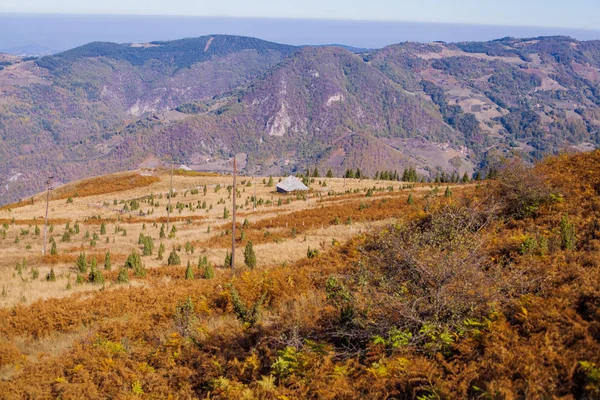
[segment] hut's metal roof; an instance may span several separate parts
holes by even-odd
[[[300,191],[306,191],[310,189],[306,186],[299,180],[295,177],[290,175],[290,176],[286,178],[282,181],[278,183],[276,187],[287,192]]]

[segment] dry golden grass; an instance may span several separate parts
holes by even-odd
[[[25,204],[17,209],[0,211],[0,223],[8,224],[6,239],[0,239],[0,251],[4,256],[0,261],[0,285],[11,289],[5,297],[0,299],[0,305],[28,304],[39,299],[68,297],[71,293],[96,289],[87,285],[73,285],[70,291],[66,290],[69,273],[74,284],[76,257],[82,252],[92,256],[102,265],[105,253],[110,250],[113,270],[122,265],[130,251],[142,252],[137,240],[140,233],[152,237],[155,245],[153,255],[142,258],[147,268],[164,267],[169,251],[174,247],[181,247],[182,264],[196,264],[200,256],[206,256],[210,262],[220,266],[230,245],[230,237],[219,238],[220,232],[228,228],[232,217],[223,220],[223,207],[231,208],[227,188],[233,177],[213,174],[175,173],[173,185],[176,196],[170,201],[173,207],[179,202],[196,206],[206,201],[207,210],[185,208],[180,212],[176,209],[171,213],[170,223],[178,228],[175,238],[159,239],[160,224],[166,224],[166,208],[170,177],[169,171],[158,171],[152,176],[143,176],[138,172],[123,173],[80,181],[51,193],[49,223],[54,229],[47,234],[57,242],[58,255],[41,255],[45,206],[43,195],[35,196],[34,204]],[[341,243],[362,229],[368,229],[365,224],[371,221],[384,220],[399,212],[388,206],[384,214],[374,208],[366,211],[371,217],[361,217],[350,211],[355,225],[332,226],[330,221],[323,222],[321,206],[325,203],[328,215],[340,212],[340,218],[347,218],[345,209],[357,209],[361,198],[368,202],[389,198],[399,204],[405,201],[405,192],[377,193],[371,198],[365,198],[363,190],[374,186],[386,187],[388,183],[365,180],[347,180],[322,178],[317,180],[328,182],[321,197],[315,192],[305,200],[297,200],[295,195],[282,195],[274,192],[274,188],[265,186],[266,178],[252,178],[240,177],[238,189],[240,193],[238,219],[240,224],[247,218],[251,223],[247,239],[253,240],[260,255],[259,262],[264,265],[279,265],[284,262],[293,262],[305,256],[307,248],[320,246],[326,241],[329,246],[334,238]],[[16,264],[25,259],[29,268],[33,267],[39,271],[39,281],[23,284],[23,279],[14,273]],[[135,212],[119,212],[127,200],[138,199],[142,211],[154,210],[150,215],[140,216]],[[257,198],[272,201],[272,205],[261,205],[254,211],[250,197],[254,195],[254,186],[245,186],[249,182],[256,185]],[[77,222],[80,228],[80,234],[71,233],[69,242],[61,241],[68,222],[72,231]],[[44,279],[51,266],[60,277],[56,283],[46,283]],[[246,242],[238,242],[237,265],[243,266],[242,252]],[[156,255],[161,242],[166,248],[163,260],[157,260]],[[194,244],[194,253],[184,251],[186,241]],[[147,199],[151,193],[160,205],[156,207]],[[329,190],[337,191],[338,195],[329,199],[325,193]],[[94,233],[100,236],[93,247],[90,242]],[[106,227],[107,235],[99,235],[102,222]],[[115,231],[116,227],[127,230],[127,236]],[[42,232],[39,236],[33,235],[36,224]],[[264,230],[269,230],[273,235],[265,240]],[[291,235],[291,227],[296,225],[296,235]],[[198,188],[199,194],[191,195],[193,188]],[[64,200],[70,196],[74,199],[71,204]],[[277,207],[277,199],[282,199],[284,204]],[[344,193],[357,189],[362,193]],[[214,191],[218,184],[222,188],[218,191]],[[29,230],[24,236],[21,230]],[[202,190],[207,185],[207,194]],[[284,220],[290,225],[286,229]],[[271,224],[280,228],[270,228]]]
[[[49,204],[53,232],[48,234],[57,242],[58,256],[41,256],[42,236],[33,235],[33,219],[42,229],[44,203],[39,200],[15,209],[0,211],[0,218],[9,225],[6,239],[0,239],[0,285],[8,288],[5,296],[0,298],[0,338],[4,338],[6,367],[0,367],[0,375],[8,381],[0,384],[0,392],[12,393],[8,398],[31,397],[95,398],[132,396],[132,385],[138,380],[147,393],[161,397],[171,395],[185,399],[195,396],[193,387],[209,387],[201,380],[219,377],[217,363],[226,364],[230,381],[238,373],[250,382],[266,374],[276,350],[287,344],[304,344],[302,339],[318,320],[333,312],[321,290],[326,278],[358,260],[359,254],[355,249],[364,240],[355,238],[389,223],[406,221],[422,215],[423,198],[432,188],[425,186],[412,189],[417,206],[406,205],[409,190],[399,191],[397,182],[393,192],[379,192],[365,198],[365,188],[389,186],[389,182],[357,181],[320,178],[328,183],[324,193],[313,193],[305,200],[278,194],[257,179],[257,197],[275,204],[259,206],[255,212],[250,201],[255,187],[240,185],[249,178],[240,177],[238,223],[248,218],[250,224],[236,252],[236,276],[221,266],[231,243],[231,236],[220,237],[221,232],[230,227],[231,217],[223,219],[223,207],[231,208],[227,189],[232,177],[176,174],[173,180],[176,195],[170,204],[192,204],[195,209],[173,210],[169,223],[178,229],[174,238],[159,238],[161,224],[166,223],[166,208],[170,177],[166,171],[157,174],[147,186],[124,187],[111,178],[101,185],[124,189],[108,193],[92,191],[90,182],[78,187],[86,190],[67,204],[64,194],[54,193]],[[263,336],[235,319],[227,285],[232,281],[248,305],[264,292],[268,293],[262,330],[277,332],[254,346],[260,354],[259,367],[242,367],[255,351],[248,348],[255,335]],[[197,317],[194,329],[206,350],[216,358],[211,361],[174,333],[174,308],[186,296],[193,298]],[[75,284],[75,261],[80,252],[96,257],[101,269],[106,251],[111,253],[112,271],[105,273],[106,285]],[[130,271],[130,285],[116,284],[118,270],[132,251],[141,252],[138,238],[140,234],[153,237],[154,254],[141,258],[148,271],[146,278],[135,278]],[[249,272],[243,266],[243,248],[249,239],[254,243],[259,267]],[[198,279],[202,271],[195,268],[199,258],[205,256],[216,266],[214,280]],[[173,247],[180,247],[181,266],[165,266],[168,255]],[[269,398],[273,392],[266,383],[254,392],[255,397]],[[185,266],[188,261],[194,266],[196,277],[195,281],[185,281]],[[77,222],[81,232],[71,234],[69,241],[61,241],[68,222],[72,230]],[[140,211],[122,212],[125,202],[138,199]],[[308,247],[321,250],[317,259],[306,259]],[[27,265],[21,276],[16,274],[15,267],[25,257]],[[57,277],[56,282],[46,282],[44,276],[53,267]],[[298,394],[281,386],[278,393],[295,399]],[[213,389],[217,397],[236,398],[236,394]],[[321,372],[334,377],[332,360]],[[166,247],[163,260],[156,259],[160,243]],[[455,192],[472,192],[472,186],[455,187]],[[39,278],[31,279],[31,266],[39,271]],[[194,251],[186,253],[184,245],[194,243]],[[198,203],[207,202],[207,209],[196,209]],[[338,192],[337,196],[327,197],[327,189]],[[100,235],[94,246],[90,243],[94,234]],[[106,235],[99,234],[102,222],[106,227]],[[243,350],[234,350],[232,343],[238,342]],[[202,370],[208,378],[200,378],[196,372]],[[190,367],[193,357],[199,361],[195,367]],[[191,195],[193,188],[199,188],[199,194]]]

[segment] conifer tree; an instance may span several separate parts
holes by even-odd
[[[76,263],[77,268],[79,272],[83,273],[87,273],[87,263],[85,253],[82,252],[78,257]]]
[[[106,270],[111,270],[111,264],[110,251],[107,251],[105,255],[104,268]]]
[[[331,169],[328,169],[326,176],[328,178],[333,178],[333,173]]]
[[[46,280],[52,282],[56,281],[56,278],[55,273],[53,268],[52,267],[50,271],[46,276]]]
[[[194,273],[189,260],[188,259],[185,275],[185,279],[188,280],[193,280],[194,278]]]
[[[119,271],[118,277],[117,278],[117,282],[121,284],[124,283],[128,283],[129,281],[129,276],[128,269],[126,268],[121,268]]]
[[[142,241],[143,245],[143,254],[144,256],[148,256],[152,255],[153,250],[154,246],[153,239],[149,236],[145,236]]]
[[[256,265],[256,255],[253,249],[253,245],[251,241],[249,241],[246,246],[245,248],[244,255],[244,260],[245,264],[248,268],[253,269]]]
[[[462,178],[462,182],[465,183],[469,183],[469,181],[470,181],[467,173],[466,170]]]
[[[93,269],[97,269],[97,260],[95,256],[93,256],[91,260],[91,268]]]
[[[167,262],[168,265],[179,265],[181,264],[181,260],[174,247],[169,255]]]
[[[105,280],[104,276],[102,272],[102,271],[97,269],[96,266],[92,265],[89,276],[89,280],[91,283],[98,284],[104,284]]]
[[[157,259],[159,260],[163,260],[163,256],[165,249],[165,247],[163,243],[162,242],[159,246],[158,255]]]
[[[52,255],[56,255],[57,253],[57,246],[56,242],[52,242],[52,244],[50,254]]]
[[[207,263],[204,270],[203,277],[205,279],[213,279],[214,277],[214,270],[212,264],[213,263]]]
[[[407,204],[412,205],[414,204],[414,200],[411,192],[408,197]]]
[[[226,268],[230,268],[231,266],[232,258],[231,253],[228,252],[230,251],[227,251],[224,262],[224,267]]]
[[[106,235],[106,226],[104,222],[102,222],[100,229],[100,234],[102,235]]]
[[[274,182],[272,176],[269,176],[269,180],[267,184],[267,187],[272,187],[274,186]]]

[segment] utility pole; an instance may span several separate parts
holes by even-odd
[[[233,196],[233,200],[232,209],[233,213],[232,234],[232,243],[231,264],[231,268],[234,272],[235,264],[235,243],[236,221],[236,182],[237,184],[236,175],[237,175],[236,158],[234,154],[233,165],[233,188],[232,192]]]
[[[169,230],[169,225],[170,209],[171,199],[173,192],[172,193],[173,187],[173,164],[171,159],[170,183],[169,193],[168,195],[167,216],[167,230],[166,232],[168,237],[170,231]]]
[[[53,176],[49,177],[45,183],[46,185],[46,208],[45,217],[44,236],[43,241],[44,239],[42,255],[46,255],[47,231],[48,222],[49,200],[49,195],[51,190],[53,190],[51,186],[52,181],[53,177],[51,177]]]

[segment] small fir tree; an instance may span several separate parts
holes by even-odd
[[[129,276],[128,269],[126,268],[121,268],[119,271],[119,273],[117,279],[117,283],[123,284],[124,283],[128,283],[129,281]]]
[[[188,280],[193,280],[194,278],[194,273],[189,260],[188,259],[185,275],[185,279]]]
[[[253,245],[251,241],[249,241],[246,246],[245,248],[244,255],[244,260],[245,264],[248,268],[253,269],[256,265],[256,255],[253,249]]]
[[[213,279],[214,277],[214,269],[212,263],[207,263],[204,270],[203,274],[203,278],[206,279]]]
[[[105,255],[104,265],[104,269],[108,271],[111,270],[111,264],[110,251],[107,251]]]
[[[46,280],[50,282],[55,282],[56,280],[56,278],[55,273],[53,268],[51,268],[49,273],[46,276]]]
[[[175,249],[173,249],[170,253],[167,262],[168,265],[179,265],[181,264],[181,260]]]

